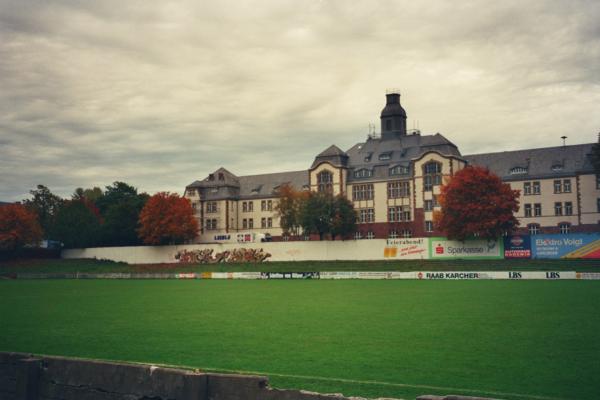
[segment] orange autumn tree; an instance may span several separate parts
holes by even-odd
[[[146,244],[154,245],[175,244],[179,244],[196,237],[198,229],[198,223],[194,215],[194,211],[189,200],[168,192],[159,192],[149,199],[140,213],[138,234],[141,240]]]
[[[307,199],[309,192],[295,190],[290,184],[284,184],[278,188],[277,193],[279,199],[275,207],[275,211],[280,218],[280,225],[284,233],[288,235],[299,235],[301,225],[300,218],[300,214],[303,202]]]
[[[502,182],[500,178],[485,168],[477,166],[468,166],[455,174],[446,184],[441,187],[441,194],[437,197],[442,208],[440,212],[435,212],[434,219],[438,229],[444,232],[449,239],[463,240],[474,236],[487,239],[495,239],[503,234],[511,232],[520,224],[513,214],[519,210],[519,192],[511,189],[510,185]]]
[[[33,211],[20,204],[11,204],[0,207],[0,250],[14,251],[22,247],[27,244],[37,244],[42,238],[42,230],[38,220],[37,214]]]

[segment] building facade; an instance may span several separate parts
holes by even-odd
[[[186,187],[184,196],[191,201],[200,225],[197,242],[241,241],[267,237],[277,240],[284,239],[276,210],[278,189],[283,185],[289,185],[297,190],[330,191],[335,195],[342,194],[352,201],[357,212],[358,226],[355,239],[441,236],[433,224],[433,212],[440,209],[437,200],[442,182],[467,165],[484,166],[499,176],[514,189],[520,191],[520,208],[516,216],[520,222],[520,233],[562,233],[598,231],[600,226],[600,180],[595,176],[590,157],[593,144],[587,144],[470,155],[462,155],[457,147],[441,134],[423,135],[417,130],[406,130],[406,113],[400,103],[400,93],[389,93],[380,116],[381,135],[368,135],[367,140],[344,151],[333,145],[318,154],[308,170],[246,176],[237,176],[222,167],[200,181],[195,181]]]

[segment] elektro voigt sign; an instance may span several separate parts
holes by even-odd
[[[464,242],[451,240],[444,238],[430,238],[430,258],[437,259],[485,258],[494,259],[498,259],[503,258],[503,240],[465,240]]]

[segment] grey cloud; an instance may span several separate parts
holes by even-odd
[[[0,200],[19,200],[39,182],[66,196],[77,186],[104,186],[121,179],[149,192],[162,190],[181,191],[185,185],[222,165],[239,174],[308,168],[313,156],[334,142],[344,149],[365,138],[368,122],[377,122],[387,87],[400,87],[410,126],[417,120],[424,133],[442,132],[465,153],[554,145],[564,133],[571,144],[595,140],[600,121],[598,113],[600,68],[600,5],[594,1],[430,2],[426,3],[381,1],[351,4],[345,1],[306,1],[300,10],[296,1],[253,2],[247,1],[152,3],[137,1],[0,1]]]

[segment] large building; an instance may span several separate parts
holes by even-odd
[[[470,155],[462,155],[456,145],[440,134],[423,135],[417,130],[409,131],[406,127],[406,113],[400,102],[400,93],[389,93],[380,116],[381,135],[368,135],[367,140],[344,151],[333,145],[317,155],[308,170],[245,176],[237,176],[224,168],[220,168],[202,180],[193,182],[185,188],[185,197],[191,200],[199,222],[200,230],[197,242],[211,242],[230,239],[237,234],[261,233],[279,240],[283,235],[275,209],[278,188],[287,184],[298,190],[326,191],[347,196],[353,203],[358,215],[356,239],[440,236],[433,223],[433,211],[439,208],[437,200],[442,182],[469,164],[487,167],[520,192],[520,209],[517,214],[520,224],[521,233],[564,233],[598,231],[600,220],[600,182],[594,173],[590,155],[593,144],[576,145]]]

